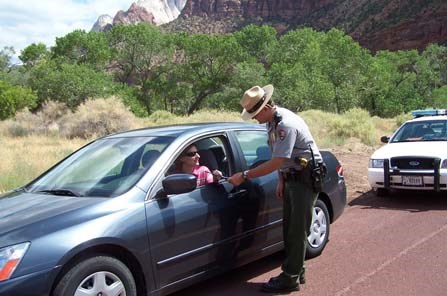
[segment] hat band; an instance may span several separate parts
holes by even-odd
[[[247,110],[248,113],[252,113],[256,112],[263,103],[265,101],[266,97],[265,93],[262,98],[249,110]]]

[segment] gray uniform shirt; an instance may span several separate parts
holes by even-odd
[[[281,116],[281,120],[278,122],[268,123],[269,143],[272,153],[272,157],[288,158],[283,163],[281,170],[293,169],[300,170],[303,168],[296,159],[305,157],[310,165],[312,158],[309,146],[310,145],[313,151],[315,161],[322,160],[321,155],[307,125],[301,117],[287,109],[279,107],[276,107],[276,112]]]

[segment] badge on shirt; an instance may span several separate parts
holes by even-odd
[[[285,139],[284,138],[286,137],[286,131],[284,129],[280,129],[278,132],[278,136],[281,141]]]

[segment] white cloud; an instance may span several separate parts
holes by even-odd
[[[56,37],[62,37],[76,29],[81,29],[89,31],[99,16],[103,14],[107,14],[113,17],[119,10],[127,10],[132,3],[132,0],[41,0],[37,1],[29,0],[0,0],[0,51],[5,46],[13,46],[17,54],[28,45],[41,42],[48,46],[54,46]]]

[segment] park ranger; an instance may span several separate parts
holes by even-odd
[[[277,170],[279,175],[279,180],[276,191],[276,196],[283,201],[283,235],[285,250],[285,257],[282,267],[282,274],[272,278],[262,286],[262,290],[268,292],[278,292],[299,291],[299,283],[304,284],[305,280],[305,268],[304,259],[307,242],[307,236],[309,232],[312,219],[312,214],[318,190],[318,181],[321,181],[321,176],[316,176],[312,173],[318,162],[321,162],[321,155],[307,125],[301,117],[287,109],[275,106],[271,99],[274,89],[272,85],[261,87],[256,85],[245,92],[240,102],[243,108],[242,116],[244,120],[254,119],[261,123],[267,123],[269,138],[269,146],[272,152],[272,159],[252,169],[237,173],[229,178],[229,182],[236,186],[249,179],[265,175]]]

